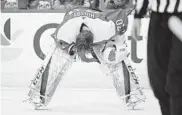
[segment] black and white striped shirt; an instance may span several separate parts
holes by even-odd
[[[135,17],[141,18],[146,14],[148,9],[150,9],[155,12],[164,13],[164,12],[169,13],[179,13],[181,12],[182,14],[182,0],[134,0],[134,4],[136,5],[136,10]]]

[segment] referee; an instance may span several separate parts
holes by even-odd
[[[162,115],[182,115],[182,42],[169,30],[168,25],[168,20],[172,15],[176,16],[182,20],[182,0],[135,0],[136,7],[136,11],[134,16],[134,20],[132,34],[133,38],[137,40],[138,36],[139,36],[141,24],[141,20],[147,12],[148,7],[152,10],[148,33],[147,54],[148,71],[150,83],[154,93],[159,102],[161,109]]]

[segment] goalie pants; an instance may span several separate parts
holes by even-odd
[[[150,83],[153,90],[154,94],[159,101],[160,107],[161,107],[162,115],[182,115],[182,42],[169,30],[168,25],[168,20],[170,16],[174,15],[178,16],[182,21],[182,13],[174,14],[162,13],[158,13],[152,12],[149,26],[148,41],[147,49],[148,71]]]

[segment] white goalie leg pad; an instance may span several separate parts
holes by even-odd
[[[124,79],[123,70],[122,62],[120,61],[121,62],[116,64],[112,63],[106,63],[108,62],[104,60],[103,57],[102,52],[101,52],[103,48],[103,45],[100,45],[93,47],[93,49],[95,53],[101,64],[100,63],[100,68],[103,74],[107,75],[105,76],[109,76],[113,79],[113,83],[115,87],[117,92],[120,97],[125,95]]]
[[[130,97],[128,101],[127,102],[127,106],[133,109],[134,109],[135,106],[142,102],[145,102],[146,98],[145,93],[144,95],[143,89],[140,85],[139,81],[139,77],[137,76],[136,75],[131,65],[129,60],[128,59],[123,61],[126,66],[128,71],[130,75],[130,80],[131,88]]]
[[[60,81],[67,70],[71,67],[73,60],[74,56],[71,56],[64,51],[58,47],[56,47],[46,58],[44,61],[44,62],[33,80],[31,81],[33,81],[30,86],[30,90],[28,95],[29,97],[29,99],[27,99],[37,107],[44,106],[45,106],[49,103]],[[41,94],[42,91],[43,93]],[[43,91],[42,90],[43,88]]]
[[[127,58],[128,53],[127,50],[122,50],[123,48],[124,47],[120,47],[117,49],[122,51],[119,54],[126,54],[124,55],[119,55],[122,57],[120,61],[116,63],[110,63],[105,60],[102,54],[103,54],[103,44],[99,45],[97,45],[93,47],[93,49],[96,55],[100,62],[101,63],[100,68],[105,75],[112,77],[114,86],[115,86],[117,93],[121,98],[125,99],[125,103],[127,103],[130,101],[135,103],[131,106],[135,106],[137,101],[135,101],[131,100],[131,94],[133,98],[134,93],[135,94],[143,95],[143,92],[139,84],[139,79],[135,74]],[[125,76],[127,75],[123,75],[127,73],[129,75]],[[142,99],[138,98],[139,101],[138,102]],[[118,44],[117,46],[119,46]]]
[[[113,80],[113,84],[116,89],[116,91],[119,96],[120,97],[125,96],[126,92],[125,91],[124,76],[122,63],[117,63],[119,64],[114,64],[100,65],[101,70],[105,75],[110,76]]]
[[[29,101],[31,103],[36,104],[41,103],[40,97],[42,96],[40,93],[41,85],[42,77],[44,73],[46,70],[46,69],[50,63],[51,58],[56,49],[56,47],[54,47],[48,54],[44,60],[40,67],[37,71],[34,78],[33,79],[32,81],[31,79],[31,83],[29,87],[30,89],[28,93],[28,97],[27,101]]]
[[[103,65],[103,63],[100,67],[103,73],[108,76],[112,77],[113,81],[113,84],[116,89],[116,91],[121,100],[125,102],[128,108],[133,108],[140,103],[145,101],[145,95],[143,93],[142,88],[141,88],[139,83],[139,79],[135,74],[131,66],[128,62],[126,65],[125,61],[119,63],[112,65],[114,64],[107,64]],[[126,72],[129,74],[127,76],[123,73]],[[125,66],[125,70],[124,68]]]
[[[47,104],[52,97],[57,87],[63,76],[64,75],[65,75],[68,70],[71,66],[73,62],[73,58],[75,57],[69,55],[68,53],[63,51],[63,50],[59,48],[58,47],[52,57],[50,64],[48,79],[46,91],[46,95],[49,99],[47,100]]]

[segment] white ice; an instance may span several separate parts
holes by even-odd
[[[21,102],[25,99],[28,89],[24,88],[7,87],[3,87],[2,89],[1,87],[2,95],[1,99],[2,109],[2,115],[15,115],[13,114],[20,115],[68,115],[161,115],[160,109],[157,101],[153,95],[152,91],[150,89],[146,89],[144,90],[147,97],[147,98],[146,102],[140,105],[135,109],[137,110],[126,110],[120,100],[116,94],[115,89],[101,89],[97,88],[93,89],[85,88],[64,88],[58,87],[58,89],[53,98],[53,99],[49,105],[45,108],[41,110],[34,110],[33,106],[27,103]]]

